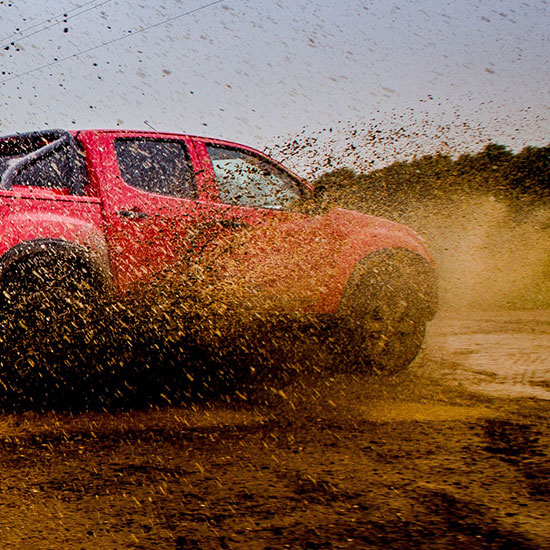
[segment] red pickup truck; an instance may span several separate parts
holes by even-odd
[[[167,133],[111,130],[49,130],[5,136],[0,141],[0,299],[3,308],[33,308],[46,294],[61,291],[66,300],[82,288],[84,283],[96,292],[123,292],[139,283],[146,284],[191,256],[205,254],[205,245],[221,236],[240,238],[240,244],[227,252],[222,271],[250,294],[271,298],[290,314],[303,314],[323,326],[330,326],[346,348],[359,351],[357,364],[392,370],[403,368],[413,360],[421,346],[426,324],[436,312],[436,287],[433,262],[422,240],[410,229],[390,221],[339,208],[314,216],[297,207],[311,191],[311,186],[273,160],[252,148],[216,139]]]

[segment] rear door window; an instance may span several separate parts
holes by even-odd
[[[197,195],[194,173],[184,143],[180,141],[137,139],[117,139],[114,145],[120,171],[123,179],[128,185],[147,192],[189,199],[196,199]]]

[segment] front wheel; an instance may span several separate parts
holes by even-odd
[[[424,339],[427,321],[433,316],[435,310],[436,294],[435,278],[433,269],[424,258],[405,250],[384,250],[368,256],[357,265],[343,295],[339,313],[341,320],[339,342],[343,358],[360,370],[372,370],[376,372],[393,373],[405,369],[418,355]]]
[[[417,356],[421,348],[425,335],[426,323],[407,319],[405,323],[408,327],[404,328],[401,324],[393,324],[384,320],[382,328],[379,322],[376,328],[371,327],[367,320],[364,326],[354,328],[354,333],[350,336],[347,347],[347,356],[359,370],[371,370],[375,372],[389,374],[401,371],[408,367]]]

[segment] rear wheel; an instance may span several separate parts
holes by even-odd
[[[0,280],[0,376],[4,384],[0,389],[0,395],[4,395],[15,403],[32,403],[39,407],[54,396],[64,399],[64,395],[71,396],[71,388],[80,387],[85,379],[91,350],[90,344],[96,332],[94,320],[102,287],[102,277],[93,267],[87,256],[74,249],[63,246],[38,246],[30,250],[15,251]]]
[[[53,351],[58,355],[63,353],[67,346],[78,347],[82,338],[86,336],[88,322],[97,305],[97,299],[101,292],[101,279],[86,257],[71,249],[59,247],[44,247],[32,251],[13,262],[3,273],[0,288],[0,303],[2,314],[3,361],[11,362],[32,354]]]
[[[4,308],[9,314],[31,318],[38,322],[82,310],[91,305],[93,298],[97,297],[96,277],[88,262],[70,251],[42,250],[23,258],[9,268],[3,277],[1,298]]]
[[[343,321],[341,344],[346,356],[356,368],[373,370],[377,372],[391,373],[405,369],[416,357],[421,348],[425,333],[426,323],[433,316],[436,298],[435,281],[433,270],[423,258],[406,250],[386,250],[371,254],[358,264],[345,290],[340,308]]]

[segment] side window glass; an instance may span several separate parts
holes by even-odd
[[[125,182],[131,186],[144,191],[182,198],[195,199],[197,194],[193,171],[183,142],[136,139],[121,139],[115,141],[114,146],[121,174]]]
[[[206,145],[216,177],[221,201],[228,204],[277,209],[288,209],[301,195],[299,187],[291,176],[276,166],[261,158],[241,150],[213,145]]]

